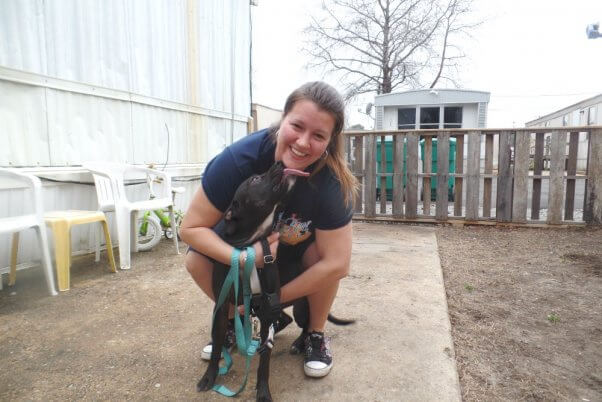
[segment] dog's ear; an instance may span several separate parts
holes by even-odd
[[[233,200],[231,204],[226,211],[224,217],[225,220],[228,221],[232,220],[234,218],[235,214],[238,209],[239,205],[238,201],[234,200]]]
[[[237,225],[236,212],[238,208],[238,202],[234,201],[227,210],[224,216],[225,226],[225,234],[229,236],[233,235],[235,233]]]

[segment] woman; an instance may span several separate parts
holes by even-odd
[[[208,164],[203,176],[202,185],[195,195],[181,225],[181,237],[192,248],[185,259],[187,269],[200,288],[214,301],[211,282],[213,265],[209,258],[228,264],[233,249],[217,235],[214,228],[222,218],[239,184],[251,175],[263,173],[276,161],[282,161],[286,167],[310,172],[309,178],[298,178],[289,202],[278,218],[279,232],[268,237],[272,254],[278,253],[279,266],[286,267],[286,261],[302,261],[303,272],[281,272],[281,303],[288,303],[306,296],[309,304],[309,333],[304,333],[293,345],[305,353],[304,369],[307,376],[320,377],[327,375],[332,366],[332,357],[324,330],[327,317],[336,295],[340,279],[346,276],[349,271],[352,244],[351,205],[357,182],[345,164],[342,132],[344,121],[344,104],[341,97],[334,88],[324,82],[310,82],[297,89],[287,98],[281,122],[278,126],[249,135],[228,147]],[[264,264],[261,244],[255,243],[255,263],[259,268]],[[203,358],[209,358],[212,349],[209,344],[203,351]]]

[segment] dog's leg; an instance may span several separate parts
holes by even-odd
[[[257,396],[256,400],[259,402],[271,402],[272,400],[271,394],[269,388],[269,370],[271,354],[271,348],[267,347],[263,347],[260,356],[260,360],[257,373]],[[270,322],[269,320],[261,320],[261,329],[260,333],[261,337],[261,344],[265,345],[266,339],[268,338]]]
[[[219,368],[219,363],[221,356],[222,348],[224,344],[226,334],[228,319],[228,313],[229,303],[225,302],[218,310],[215,315],[215,320],[212,329],[212,351],[210,361],[205,373],[197,384],[197,391],[206,391],[212,388],[215,383]],[[230,298],[225,299],[230,301]]]
[[[300,354],[304,353],[305,347],[305,340],[307,336],[309,327],[309,304],[307,298],[303,296],[303,298],[296,300],[293,306],[293,315],[296,323],[302,330],[301,334],[296,339],[293,343],[290,348],[290,354]]]

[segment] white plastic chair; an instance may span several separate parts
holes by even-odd
[[[42,186],[39,178],[30,174],[23,173],[13,169],[0,168],[0,178],[6,178],[24,183],[30,188],[33,198],[34,213],[23,215],[0,218],[0,233],[13,233],[11,259],[10,284],[14,284],[16,273],[16,268],[19,234],[20,231],[30,228],[34,228],[40,244],[41,252],[41,260],[48,288],[51,295],[57,295],[49,251],[44,217],[42,195]],[[0,277],[0,290],[2,287]]]
[[[137,251],[137,229],[136,224],[138,212],[165,208],[169,209],[171,225],[174,234],[177,234],[173,201],[171,195],[171,177],[164,172],[153,169],[125,164],[90,162],[82,165],[92,173],[94,178],[99,206],[99,210],[106,212],[115,212],[118,236],[120,263],[121,269],[129,269],[131,265],[130,250]],[[155,199],[131,202],[127,199],[124,184],[124,180],[126,173],[145,173],[147,180],[162,179],[162,194],[157,194]],[[179,254],[177,235],[173,236],[177,254]],[[97,259],[99,247],[97,241]]]

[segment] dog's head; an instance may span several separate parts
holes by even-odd
[[[281,162],[276,162],[267,172],[261,175],[253,175],[242,183],[238,188],[231,204],[226,211],[224,218],[224,240],[235,247],[241,247],[249,245],[261,238],[266,236],[271,232],[276,209],[285,199],[287,195],[292,189],[298,175],[306,176],[306,173],[290,169],[285,169]]]

